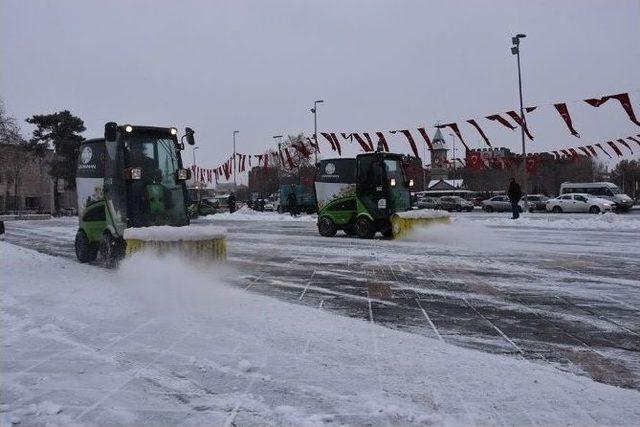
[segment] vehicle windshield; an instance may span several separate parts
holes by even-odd
[[[169,225],[182,225],[186,223],[185,197],[183,183],[176,180],[175,173],[179,166],[178,159],[173,139],[165,136],[139,135],[134,134],[127,136],[124,144],[125,164],[127,168],[141,168],[141,176],[139,180],[132,180],[129,195],[129,218],[130,226]]]
[[[393,204],[393,208],[397,211],[403,211],[409,209],[410,205],[410,193],[405,182],[405,177],[400,160],[394,159],[385,159],[384,163],[388,179],[390,183],[395,181],[395,185],[390,185],[390,194]]]
[[[614,186],[609,188],[611,192],[615,195],[620,194],[622,194],[622,192],[620,188],[616,186]]]

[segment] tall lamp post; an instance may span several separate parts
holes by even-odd
[[[281,168],[283,168],[282,160],[281,155],[281,141],[283,137],[282,135],[275,135],[277,136],[273,136],[273,139],[277,141],[278,151],[278,156],[280,168],[279,166],[278,171],[278,185],[280,185],[281,172]]]
[[[198,181],[198,177],[195,174],[195,167],[194,169],[194,181],[196,192],[198,204],[200,203],[200,193]],[[196,164],[196,156],[195,151],[200,148],[197,146],[195,146],[192,148],[193,162],[194,167]]]
[[[314,106],[310,111],[313,113],[314,117],[314,140],[317,148],[318,147],[317,128],[317,104],[325,102],[322,100],[317,100],[315,101],[314,102]],[[317,155],[317,149],[318,148],[314,149],[314,164],[316,164],[318,160]]]
[[[520,54],[520,39],[525,38],[526,34],[518,34],[512,38],[512,44],[511,51],[514,56],[516,54],[517,60],[519,92],[520,108],[520,115],[522,124],[521,129],[522,155],[522,189],[525,195],[527,191],[526,160],[525,133],[526,120],[524,113],[521,71]]]
[[[233,134],[233,167],[234,187],[234,191],[238,190],[237,189],[236,172],[236,135],[240,132],[234,129]]]
[[[456,154],[455,139],[455,135],[450,133],[449,136],[453,137],[452,138],[452,151],[453,171],[453,178],[454,180],[457,179],[456,170]]]

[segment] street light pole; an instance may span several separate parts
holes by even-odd
[[[517,56],[518,79],[519,89],[520,111],[521,123],[522,121],[521,130],[522,154],[522,188],[523,196],[526,195],[527,189],[526,160],[525,133],[526,119],[525,119],[523,103],[522,81],[521,74],[520,49],[520,39],[525,38],[526,34],[517,34],[512,40],[513,45],[511,49],[512,54]]]
[[[455,135],[453,134],[448,134],[453,138],[452,147],[452,152],[453,158],[452,156],[453,164],[453,178],[454,180],[457,179],[456,172],[456,156],[455,139]]]
[[[199,206],[201,197],[200,196],[200,191],[198,182],[198,178],[195,174],[195,169],[194,167],[193,173],[194,171],[194,181],[196,192],[198,204]],[[194,146],[192,150],[193,158],[193,165],[195,166],[196,164],[196,156],[195,151],[200,148],[198,146]]]
[[[238,190],[237,189],[236,172],[236,134],[240,132],[236,130],[234,131],[233,132],[233,167],[234,187],[234,191]]]
[[[314,139],[316,146],[314,150],[314,164],[317,164],[318,159],[317,156],[318,139],[317,136],[317,104],[325,102],[322,100],[317,100],[315,101],[314,102],[314,106],[311,110],[314,116]]]

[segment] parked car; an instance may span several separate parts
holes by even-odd
[[[417,202],[416,205],[418,209],[435,209],[439,208],[439,200],[435,198],[429,197],[422,197],[424,198],[420,198]]]
[[[576,193],[583,194],[587,194],[591,197],[593,197],[610,200],[614,209],[618,211],[629,211],[632,207],[634,203],[633,199],[622,192],[621,188],[610,182],[573,183],[566,182],[561,184],[560,190],[560,194],[572,194]]]
[[[586,193],[573,193],[571,194],[564,194],[547,201],[546,208],[548,212],[558,213],[569,212],[587,212],[595,214],[613,210],[613,202],[609,200],[594,197]]]
[[[527,203],[529,212],[533,212],[539,210],[546,211],[546,204],[549,199],[547,196],[540,194],[533,194],[531,195],[525,195],[525,199]]]
[[[481,202],[482,208],[485,212],[510,212],[512,208],[511,207],[511,203],[507,195],[498,195],[486,200]],[[519,205],[519,210],[521,213],[527,204],[527,210],[531,206],[526,202],[524,200],[520,200]]]
[[[469,212],[473,210],[473,204],[470,202],[458,196],[444,196],[439,198],[438,203],[436,206],[436,209],[443,209],[449,211],[455,211],[460,212],[464,210],[465,211]]]
[[[192,203],[188,206],[188,213],[191,218],[197,218],[198,216],[202,216],[211,215],[217,213],[219,209],[219,204],[217,200],[209,198],[203,198],[198,205],[198,202]]]

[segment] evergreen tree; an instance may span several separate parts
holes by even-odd
[[[55,155],[50,164],[50,174],[54,180],[54,201],[56,212],[59,208],[58,192],[60,179],[68,190],[75,187],[75,174],[77,158],[80,144],[85,139],[79,134],[86,130],[83,120],[71,114],[67,109],[57,113],[42,115],[35,115],[25,121],[36,126],[30,142],[44,146],[53,146]]]

